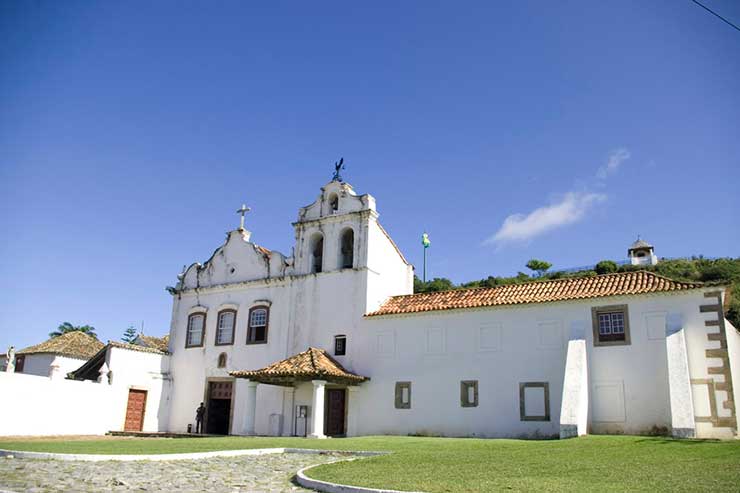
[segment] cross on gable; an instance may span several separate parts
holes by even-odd
[[[237,209],[236,213],[241,215],[240,221],[240,225],[239,229],[244,231],[245,227],[245,214],[250,211],[251,211],[251,208],[247,207],[244,203],[238,211]]]

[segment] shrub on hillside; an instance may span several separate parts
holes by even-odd
[[[607,274],[614,273],[618,271],[619,267],[616,262],[609,260],[603,260],[595,265],[595,270],[597,274]]]

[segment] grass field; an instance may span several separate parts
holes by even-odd
[[[252,448],[283,447],[391,451],[391,455],[321,466],[311,470],[309,475],[314,478],[354,485],[434,492],[484,492],[501,490],[558,491],[738,491],[740,487],[740,441],[695,441],[648,437],[608,436],[591,436],[568,440],[528,441],[406,437],[384,437],[313,440],[295,438],[248,438],[238,437],[161,439],[115,438],[77,440],[45,439],[0,440],[0,448],[7,449],[72,453],[127,454],[171,453]]]

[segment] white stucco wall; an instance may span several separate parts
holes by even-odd
[[[67,380],[55,380],[37,375],[0,373],[0,393],[5,396],[12,396],[12,405],[3,405],[0,411],[0,436],[15,435],[99,435],[111,430],[113,425],[112,416],[116,415],[115,400],[116,389],[110,386],[96,383]]]
[[[663,428],[670,429],[671,419],[665,341],[665,316],[669,313],[681,313],[687,334],[704,333],[703,320],[698,308],[705,300],[699,290],[680,295],[648,295],[510,307],[436,312],[401,316],[369,317],[364,324],[362,344],[365,349],[353,362],[354,370],[373,379],[362,385],[359,433],[425,433],[455,436],[513,436],[556,435],[558,431],[568,328],[575,324],[586,326],[589,391],[589,426],[591,432],[640,434]],[[628,304],[631,345],[594,347],[590,307]],[[521,421],[519,413],[519,382],[550,382],[550,421]],[[479,407],[462,408],[459,401],[459,381],[477,379],[479,383]],[[411,410],[394,409],[394,387],[396,381],[411,381],[413,399]],[[706,372],[706,359],[701,354],[704,348],[696,343],[688,348],[695,361],[694,373]],[[483,332],[486,347],[480,347]]]
[[[111,430],[123,430],[128,399],[128,393],[129,389],[147,390],[147,398],[142,431],[166,431],[168,425],[172,382],[169,365],[170,357],[166,355],[129,350],[121,348],[111,347],[107,356],[107,364],[111,371],[111,386],[117,391],[112,395]]]
[[[51,363],[56,359],[59,366],[59,370],[61,374],[65,375],[70,372],[75,370],[85,363],[86,359],[74,358],[46,353],[40,353],[36,354],[29,354],[25,355],[25,361],[22,373],[32,375],[43,376],[45,377],[49,375],[50,367]]]

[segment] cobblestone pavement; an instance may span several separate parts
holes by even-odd
[[[226,457],[195,460],[121,462],[117,461],[94,462],[7,458],[0,458],[0,489],[21,492],[114,492],[133,491],[160,492],[184,491],[191,492],[261,492],[310,492],[290,481],[298,470],[309,465],[324,463],[336,460],[338,456],[329,454],[292,454],[288,453],[256,456]]]

